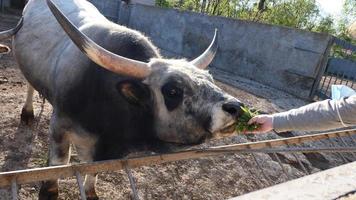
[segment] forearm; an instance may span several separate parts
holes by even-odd
[[[352,96],[338,101],[332,100],[326,100],[318,102],[313,103],[302,107],[285,112],[273,114],[273,128],[278,132],[293,130],[315,131],[320,130],[326,130],[344,127],[349,126],[356,125],[356,96]]]

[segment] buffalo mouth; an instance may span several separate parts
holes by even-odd
[[[228,124],[218,131],[220,134],[225,134],[223,135],[228,134],[233,134],[235,131],[236,123],[234,122],[232,122]]]
[[[220,132],[224,134],[227,133],[225,134],[230,134],[234,132],[235,130],[235,126],[237,125],[233,124],[221,130]]]

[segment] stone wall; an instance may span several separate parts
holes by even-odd
[[[10,0],[0,0],[0,6],[2,6],[2,8],[5,7],[9,7],[10,5]]]
[[[118,19],[120,9],[121,1],[122,0],[88,0],[92,3],[108,18],[111,20],[116,22]]]
[[[211,16],[196,13],[139,5],[131,6],[129,21],[125,23],[132,28],[141,31],[151,38],[154,43],[167,55],[174,56],[192,58],[197,56],[205,50],[211,41],[215,28],[219,29],[219,50],[211,66],[214,69],[220,70],[228,72],[232,75],[239,75],[288,92],[302,98],[308,98],[315,79],[321,68],[325,65],[324,60],[331,38],[329,35],[309,32],[295,29],[221,17]]]

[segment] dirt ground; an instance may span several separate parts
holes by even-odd
[[[135,178],[140,199],[225,199],[256,190],[294,178],[300,177],[306,174],[298,166],[295,158],[286,154],[277,154],[278,158],[281,159],[289,177],[284,174],[273,155],[261,154],[249,155],[229,155],[217,157],[197,159],[139,168],[131,171]],[[49,119],[52,107],[46,102],[39,124],[31,127],[20,124],[20,113],[25,100],[26,90],[26,82],[18,68],[11,54],[0,57],[0,172],[46,166],[48,146],[48,133]],[[249,105],[266,112],[273,112],[301,105],[305,102],[283,93],[272,91],[264,86],[251,84],[248,80],[244,82],[236,82],[244,90],[235,88],[221,83],[218,84],[225,90]],[[127,175],[122,171],[107,173],[100,173],[97,185],[97,193],[101,199],[132,199]],[[309,156],[301,154],[300,157],[304,166],[312,173],[339,163],[330,164],[329,159],[322,154]],[[249,136],[241,135],[212,141],[201,146],[230,144],[263,139],[280,138],[277,134],[271,133],[259,136]],[[60,199],[79,199],[79,192],[74,178],[60,180]],[[40,183],[21,185],[19,199],[37,199]],[[16,18],[0,14],[0,31],[9,28],[16,23]],[[34,108],[37,121],[42,101],[36,93]],[[0,199],[10,199],[9,188],[0,190]],[[266,179],[256,165],[255,159],[264,168],[267,175],[271,180]],[[11,44],[9,39],[2,44]],[[246,91],[252,91],[253,88],[254,94]]]

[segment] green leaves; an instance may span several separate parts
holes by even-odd
[[[245,106],[241,107],[243,114],[237,119],[236,124],[236,131],[239,133],[249,132],[257,129],[261,125],[257,124],[253,124],[249,125],[248,122],[250,119],[259,114],[258,111],[252,111],[247,107]]]

